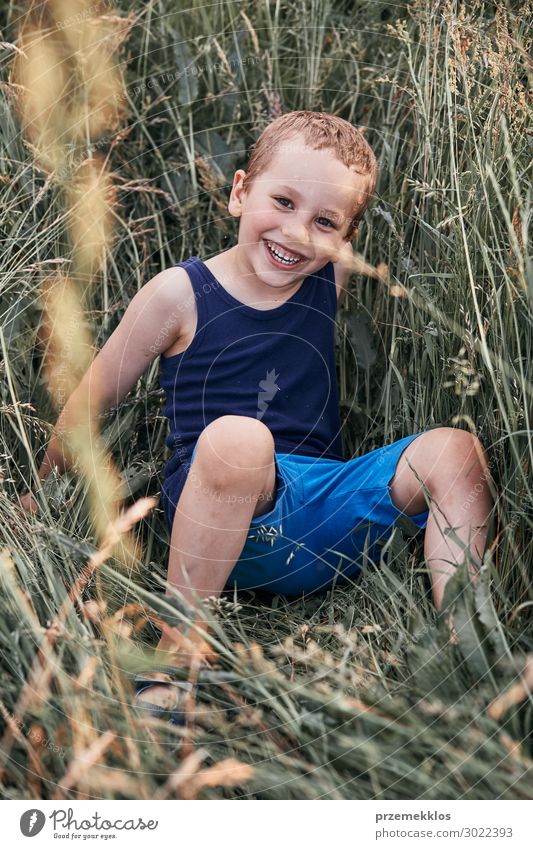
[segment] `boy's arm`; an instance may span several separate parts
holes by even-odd
[[[353,266],[353,248],[352,244],[349,240],[339,252],[338,258],[333,264],[335,277],[335,281],[337,293],[337,304],[339,308],[344,300],[347,289],[347,285]]]
[[[118,326],[106,342],[61,411],[38,473],[39,480],[44,480],[56,464],[61,473],[72,466],[72,458],[68,457],[60,433],[76,424],[81,404],[89,400],[90,409],[89,414],[95,416],[120,402],[157,356],[177,339],[181,331],[185,299],[188,293],[186,272],[181,268],[169,268],[156,275],[134,296]]]

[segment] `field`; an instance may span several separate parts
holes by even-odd
[[[25,3],[0,3],[1,74],[0,115],[1,348],[0,491],[0,789],[4,799],[531,799],[533,792],[533,482],[533,276],[528,232],[531,222],[531,4],[495,2],[332,2],[328,0],[192,2],[185,15],[170,0],[40,4],[28,16]],[[498,493],[480,580],[471,586],[463,563],[448,585],[443,612],[436,614],[421,542],[408,522],[395,532],[380,564],[366,563],[354,584],[297,601],[245,592],[211,604],[214,625],[196,651],[210,657],[185,729],[141,720],[131,705],[131,671],[149,662],[160,624],[174,612],[162,594],[169,541],[157,499],[166,452],[157,359],[123,401],[77,431],[78,469],[52,473],[37,494],[39,514],[21,511],[20,498],[34,482],[57,415],[91,358],[115,329],[132,297],[156,273],[192,255],[213,256],[237,239],[236,221],[227,214],[228,186],[258,134],[277,114],[296,109],[325,110],[363,127],[380,164],[380,180],[355,246],[371,270],[383,263],[389,275],[355,272],[338,319],[338,369],[346,457],[356,456],[433,425],[459,426],[481,437]],[[138,504],[126,527],[118,528],[118,509]],[[444,615],[451,615],[458,639],[450,641]]]

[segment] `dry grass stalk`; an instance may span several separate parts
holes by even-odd
[[[53,25],[45,29],[30,19],[21,33],[22,53],[17,65],[17,76],[21,81],[20,106],[24,128],[39,157],[46,166],[56,169],[64,160],[66,149],[84,139],[93,139],[103,132],[117,129],[120,116],[118,106],[121,85],[113,51],[128,29],[125,23],[95,17],[96,6],[81,0],[66,3],[62,0],[50,0],[44,10]],[[106,171],[101,156],[83,161],[66,188],[67,214],[74,272],[85,288],[102,266],[113,239],[112,219],[116,202],[112,178]],[[45,373],[57,407],[61,409],[90,364],[93,347],[83,315],[82,285],[76,286],[70,278],[60,278],[56,281],[44,280],[43,298],[48,329]],[[94,421],[93,399],[83,397],[76,412],[75,426],[67,434],[67,447],[89,485],[91,512],[99,541],[116,519],[123,494],[121,479],[103,449]],[[138,560],[139,552],[134,540],[119,535],[120,548],[112,554],[130,564]]]
[[[253,766],[241,762],[233,758],[228,758],[212,766],[200,771],[187,782],[177,788],[179,797],[188,800],[197,799],[199,794],[204,788],[215,787],[232,787],[251,779],[254,774]]]
[[[110,174],[106,173],[102,155],[96,155],[91,159],[87,160],[81,164],[69,188],[69,232],[78,275],[83,280],[88,280],[102,267],[107,250],[111,247],[113,239],[113,226],[112,222],[116,203],[116,190]]]
[[[498,720],[512,707],[521,703],[527,698],[533,696],[533,653],[527,657],[519,682],[511,686],[493,700],[487,709],[486,713],[491,719]]]
[[[65,134],[68,124],[68,120],[65,94],[68,87],[69,69],[60,55],[60,41],[57,35],[47,37],[43,31],[37,28],[29,28],[20,35],[20,53],[14,66],[14,83],[18,96],[18,106],[21,125],[26,137],[33,147],[36,159],[45,170],[54,171],[59,168],[65,157],[67,139]]]
[[[208,756],[208,751],[204,749],[199,749],[186,756],[179,769],[170,776],[153,798],[158,800],[167,799],[174,794],[181,800],[192,800],[197,799],[200,792],[205,788],[220,786],[225,787],[235,786],[250,779],[256,773],[252,766],[241,762],[234,758],[228,758],[210,767],[200,770],[200,765]]]
[[[0,751],[4,756],[4,763],[8,756],[16,736],[15,728],[22,724],[22,719],[36,699],[45,703],[50,680],[57,665],[60,669],[53,647],[55,640],[62,631],[67,617],[74,604],[78,600],[95,570],[108,559],[121,534],[125,533],[150,510],[155,506],[156,498],[143,498],[138,501],[109,526],[101,547],[88,562],[69,591],[68,595],[53,622],[46,632],[29,677],[22,688],[12,722],[8,725],[0,742]]]
[[[115,739],[116,734],[109,730],[103,734],[92,742],[83,751],[79,752],[69,766],[65,774],[58,782],[58,789],[52,798],[57,799],[65,798],[66,794],[74,787],[79,786],[83,789],[86,777],[90,772],[91,768],[100,761],[111,743]],[[78,739],[77,735],[73,735],[74,740]]]

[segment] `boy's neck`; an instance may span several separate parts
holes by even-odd
[[[265,310],[280,306],[295,294],[303,284],[305,277],[282,287],[270,287],[255,276],[253,269],[244,261],[238,244],[208,259],[205,264],[223,287],[228,292],[239,301],[256,309]]]

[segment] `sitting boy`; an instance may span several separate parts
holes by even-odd
[[[166,467],[160,496],[170,535],[168,580],[194,609],[197,599],[220,595],[225,587],[255,588],[291,596],[317,591],[357,575],[363,550],[379,565],[379,549],[403,513],[425,530],[424,553],[430,569],[434,604],[440,609],[447,580],[465,556],[460,543],[442,532],[449,527],[470,549],[473,564],[482,562],[492,499],[487,484],[487,459],[480,441],[465,430],[436,426],[347,461],[343,459],[334,349],[335,313],[345,294],[356,227],[372,196],[378,176],[377,160],[362,133],[345,120],[326,113],[302,111],[285,114],[273,121],[256,142],[247,169],[235,172],[227,210],[240,220],[237,244],[205,261],[194,256],[156,275],[133,298],[123,318],[84,378],[100,393],[101,409],[119,402],[159,353],[170,428],[167,444],[173,453]],[[156,672],[138,687],[137,701],[156,714],[173,704],[178,692],[170,676]],[[62,452],[53,438],[38,475],[42,480],[54,463],[64,469]],[[158,648],[172,650],[172,640],[165,636]]]

